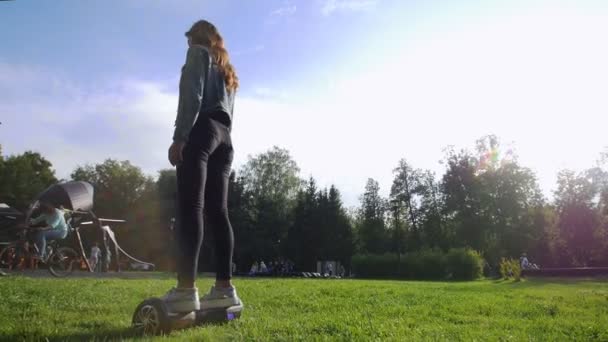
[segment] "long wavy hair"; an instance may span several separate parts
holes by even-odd
[[[199,20],[193,24],[189,31],[184,34],[190,38],[192,43],[205,46],[209,49],[214,59],[224,76],[226,86],[229,91],[235,91],[239,85],[239,81],[234,67],[230,62],[228,52],[224,46],[224,40],[215,26],[206,20]]]

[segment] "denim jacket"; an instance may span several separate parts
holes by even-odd
[[[173,140],[178,141],[187,142],[189,137],[190,132],[197,119],[205,116],[211,113],[222,112],[228,116],[230,123],[232,121],[235,91],[231,92],[226,89],[225,80],[224,76],[207,48],[199,45],[192,45],[188,50],[185,64],[182,69],[179,87],[179,100]]]

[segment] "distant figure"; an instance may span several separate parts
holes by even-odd
[[[340,265],[340,277],[344,277],[346,272],[345,267],[342,265]]]
[[[111,263],[112,258],[112,254],[109,248],[107,251],[106,258],[105,263],[106,261],[106,265],[108,268]]]
[[[255,275],[258,271],[258,265],[256,260],[252,265],[250,270],[249,275]]]
[[[97,242],[95,242],[92,247],[91,250],[89,263],[93,271],[96,271],[99,264],[99,262],[101,255],[101,250],[99,247]]]
[[[333,274],[333,267],[332,263],[328,262],[326,264],[326,272],[324,272],[330,276],[334,275]]]
[[[522,270],[528,269],[530,268],[530,264],[528,259],[526,253],[523,253],[521,257],[520,258],[520,265]]]
[[[266,264],[265,265],[264,261],[261,261],[259,267],[259,272],[262,273],[267,273],[268,271]]]

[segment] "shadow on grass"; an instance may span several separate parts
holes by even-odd
[[[3,341],[118,341],[126,339],[149,339],[149,337],[138,335],[132,329],[129,328],[125,329],[101,329],[95,332],[64,334],[59,333],[51,336],[47,336],[28,333],[6,334],[0,334],[0,340]]]
[[[65,334],[60,333],[50,336],[41,335],[24,332],[12,334],[0,334],[0,341],[83,341],[122,341],[126,339],[135,340],[150,340],[161,336],[149,335],[143,335],[130,328],[119,328],[118,327],[98,327],[96,331],[79,333]],[[168,334],[162,336],[169,336],[181,331],[192,329],[197,327],[222,326],[229,324],[229,321],[210,321],[183,329],[177,329],[172,331]]]

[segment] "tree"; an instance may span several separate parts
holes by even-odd
[[[555,203],[559,219],[558,226],[560,237],[568,252],[571,263],[577,266],[587,266],[592,260],[595,254],[601,249],[602,233],[600,223],[600,218],[594,206],[594,200],[597,196],[597,189],[594,185],[591,178],[584,174],[578,174],[569,170],[563,170],[558,173],[558,188],[555,192]]]
[[[420,205],[419,210],[421,239],[424,245],[433,248],[438,247],[447,250],[448,246],[448,237],[444,229],[444,218],[442,214],[443,206],[443,202],[440,193],[439,184],[436,182],[434,173],[428,170],[419,173],[419,184],[418,193],[420,197]]]
[[[338,189],[332,184],[328,192],[327,210],[327,236],[328,246],[327,259],[334,260],[338,260],[347,267],[350,267],[350,260],[354,251],[354,244],[353,229],[342,203],[341,196]]]
[[[301,181],[298,175],[299,169],[287,150],[275,147],[266,152],[249,158],[248,162],[242,167],[239,173],[243,186],[243,190],[250,198],[251,203],[254,208],[253,212],[255,225],[255,235],[252,244],[252,250],[256,258],[271,259],[278,257],[284,251],[288,230],[291,223],[291,216],[299,189],[301,185]]]
[[[259,256],[255,222],[256,214],[251,196],[245,189],[244,181],[242,177],[237,177],[236,172],[232,171],[229,180],[229,187],[228,204],[229,214],[234,233],[235,242],[234,255],[234,261],[237,265],[237,268],[241,270],[248,270],[248,268]]]
[[[0,158],[0,202],[5,202],[20,210],[25,210],[34,198],[41,192],[51,185],[57,182],[51,163],[36,152],[27,151],[20,155],[15,155],[4,158]]]
[[[293,213],[293,222],[288,231],[286,247],[285,251],[287,256],[294,261],[297,267],[302,270],[316,270],[316,261],[320,258],[323,242],[323,232],[320,223],[318,197],[316,183],[312,177],[308,181],[306,188],[299,191]]]
[[[481,206],[480,194],[482,190],[482,185],[480,181],[476,176],[476,161],[474,157],[470,152],[463,150],[456,152],[452,149],[448,149],[446,157],[447,170],[443,176],[441,188],[445,201],[444,211],[447,218],[446,227],[451,237],[450,245],[456,247],[470,247],[481,251],[485,246],[484,230],[487,225]]]
[[[395,175],[391,189],[390,198],[391,211],[394,223],[394,234],[397,242],[396,246],[399,253],[401,250],[401,242],[406,219],[408,222],[409,230],[407,235],[407,239],[410,249],[419,249],[422,244],[421,238],[420,223],[419,195],[423,187],[420,177],[421,175],[421,170],[415,170],[409,165],[405,159],[401,159],[398,166],[393,172]]]
[[[350,221],[342,205],[340,194],[336,187],[332,185],[329,190],[325,189],[317,190],[316,181],[311,177],[308,182],[306,187],[299,192],[294,210],[293,221],[287,236],[286,255],[295,262],[298,268],[304,270],[315,270],[317,261],[324,260],[339,260],[343,265],[349,266],[354,247],[352,228]]]
[[[246,190],[251,193],[255,199],[264,199],[276,203],[292,204],[296,197],[301,184],[301,181],[298,175],[300,170],[295,161],[292,159],[287,150],[275,146],[266,152],[253,157],[249,157],[248,162],[240,169],[240,174],[243,179]]]
[[[156,182],[159,199],[162,207],[161,212],[161,216],[163,220],[167,221],[176,216],[177,186],[177,177],[175,169],[164,169],[159,171],[159,175]]]
[[[87,165],[78,167],[72,172],[71,177],[74,180],[86,181],[92,184],[95,189],[95,212],[99,215],[113,217],[125,217],[133,214],[130,210],[136,202],[149,187],[151,182],[153,182],[151,178],[143,174],[140,168],[133,165],[128,161],[119,161],[108,159],[102,163],[94,165]]]
[[[359,213],[359,218],[358,231],[360,236],[361,248],[363,252],[380,254],[387,251],[387,235],[385,223],[386,205],[385,200],[379,195],[379,186],[378,182],[370,178],[367,182],[364,193],[361,198],[361,207]]]
[[[158,262],[164,262],[168,255],[169,249],[166,243],[169,239],[168,222],[161,222],[161,207],[158,186],[151,177],[144,175],[140,168],[133,165],[128,161],[119,161],[108,159],[102,163],[77,167],[71,174],[72,180],[87,181],[95,187],[94,202],[94,211],[99,217],[125,219],[125,224],[116,225],[114,230],[121,246],[134,255]]]
[[[503,256],[514,257],[538,245],[538,241],[544,235],[544,227],[540,226],[543,209],[543,199],[534,174],[530,169],[522,167],[518,164],[516,155],[510,150],[501,155],[500,143],[495,136],[488,136],[477,140],[477,155],[462,149],[458,154],[448,149],[447,162],[448,168],[443,178],[442,188],[445,201],[444,214],[448,218],[446,224],[454,237],[453,243],[457,246],[470,247],[483,252],[491,262],[496,262]]]

